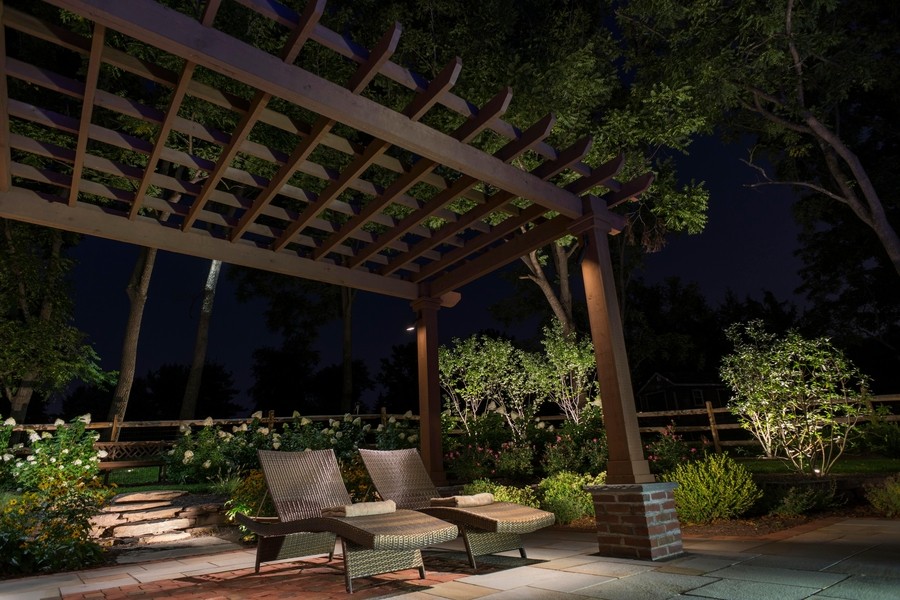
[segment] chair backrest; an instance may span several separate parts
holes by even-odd
[[[390,451],[359,449],[360,455],[375,486],[382,498],[394,500],[398,508],[415,510],[428,507],[431,499],[440,495],[429,475],[422,461],[417,449],[388,450]]]
[[[321,516],[321,510],[326,507],[351,504],[351,499],[342,478],[339,466],[332,449],[296,452],[259,450],[258,454],[263,472],[279,518],[283,522]]]

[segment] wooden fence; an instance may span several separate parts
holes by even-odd
[[[186,420],[123,422],[93,422],[87,425],[88,429],[108,431],[107,438],[115,441],[97,442],[96,447],[107,451],[108,456],[101,466],[106,469],[130,467],[143,461],[150,465],[160,461],[159,456],[171,446],[184,426],[199,427],[208,424],[208,420]],[[752,446],[759,445],[746,430],[742,428],[728,408],[715,408],[707,401],[705,408],[637,413],[640,433],[645,434],[661,433],[669,428],[690,444],[710,444],[719,452],[723,447]],[[870,407],[891,406],[891,414],[885,417],[887,421],[900,422],[900,394],[872,396]],[[352,415],[371,425],[386,424],[391,417],[403,419],[403,415],[392,415],[383,410],[379,413]],[[276,417],[274,411],[270,411],[260,420],[271,429],[294,421],[294,417]],[[14,430],[52,431],[57,428],[54,424],[15,425]],[[239,426],[251,422],[250,418],[235,419],[213,419],[212,423],[219,426]],[[315,422],[344,419],[344,415],[320,415],[306,417]],[[549,416],[540,418],[549,423],[558,424],[564,420],[563,416]],[[413,415],[410,420],[418,420],[418,415]]]

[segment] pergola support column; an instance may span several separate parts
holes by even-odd
[[[443,466],[443,460],[440,413],[441,409],[438,354],[438,329],[437,312],[441,305],[441,300],[437,298],[422,297],[411,304],[416,313],[416,325],[420,428],[420,454],[432,480],[438,486],[446,485],[447,481]]]
[[[604,423],[606,428],[609,452],[606,485],[588,487],[594,499],[599,548],[603,555],[654,560],[672,557],[682,553],[681,531],[674,503],[674,483],[656,483],[643,454],[638,424],[608,241],[611,226],[603,217],[607,210],[592,204],[602,202],[597,197],[590,197],[585,200],[585,218],[573,228],[573,232],[584,233],[584,253],[582,268],[591,332],[597,364]]]

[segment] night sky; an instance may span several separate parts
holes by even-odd
[[[754,172],[738,160],[745,152],[737,146],[724,147],[711,139],[695,143],[691,157],[681,165],[682,178],[706,181],[711,193],[708,226],[700,236],[674,236],[663,251],[647,258],[642,277],[651,284],[675,275],[685,282],[697,281],[712,305],[718,305],[729,288],[741,298],[747,295],[759,298],[764,290],[771,290],[778,299],[798,301],[793,292],[800,282],[797,272],[799,261],[793,256],[798,232],[791,215],[791,193],[786,189],[773,187],[751,190],[744,185],[753,180]],[[201,296],[209,261],[161,251],[157,258],[145,312],[138,356],[137,375],[142,376],[166,363],[190,364]],[[89,336],[106,369],[117,369],[128,306],[125,290],[138,251],[136,247],[96,238],[85,238],[73,254],[77,262],[72,275],[75,283],[76,325]],[[221,363],[233,373],[240,400],[246,400],[252,382],[251,365],[253,350],[262,346],[279,346],[281,341],[264,327],[264,302],[238,303],[234,296],[234,287],[224,274],[219,282],[210,331],[208,361]],[[405,328],[414,318],[408,301],[360,292],[354,306],[354,356],[367,360],[372,377],[378,372],[381,358],[388,357],[392,346],[413,340]],[[439,333],[443,345],[486,328],[502,329],[489,315],[488,306],[513,292],[511,286],[495,274],[461,288],[462,300],[454,309],[442,309],[439,314]],[[341,343],[340,323],[336,321],[321,328],[316,348],[321,352],[319,368],[339,362]],[[536,323],[528,323],[511,333],[521,337],[535,334]]]

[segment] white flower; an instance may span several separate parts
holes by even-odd
[[[355,426],[360,426],[361,424],[361,418],[359,417],[355,417],[357,418],[353,419],[352,424]]]
[[[61,419],[57,418],[54,422],[54,425],[57,427],[64,426],[66,422]]]
[[[62,450],[62,454],[67,454],[69,453],[69,449],[67,448],[66,448]]]
[[[486,410],[492,412],[497,410],[497,404],[493,401],[492,401],[487,405]]]
[[[78,420],[87,425],[91,423],[91,415],[92,414],[88,413],[78,418]]]
[[[260,427],[262,428],[258,428],[257,432],[264,436],[270,435],[269,434],[269,429],[266,427]]]
[[[33,455],[29,455],[28,457],[27,455],[26,461],[30,462],[34,462],[35,460],[35,456]]]
[[[203,421],[203,425],[206,427],[212,427],[214,424],[212,417],[208,417]]]
[[[273,443],[272,446],[274,450],[278,450],[279,449],[281,445],[279,441],[278,443],[277,441]]]
[[[417,441],[418,437],[417,435],[413,434],[414,435],[410,435],[407,440],[409,443],[413,443]]]
[[[300,422],[300,425],[303,426],[307,426],[311,424],[312,424],[312,422],[309,418],[303,417]]]
[[[39,435],[34,431],[32,430],[28,430],[27,433],[28,433],[29,441],[33,443],[38,441],[41,439]]]
[[[189,433],[191,428],[187,425],[183,424],[179,426],[179,429],[180,433]]]
[[[167,452],[167,454],[171,456],[174,455],[175,451],[174,447]]]
[[[108,456],[108,452],[104,450],[100,450],[99,452],[98,450],[97,456],[102,459],[102,458],[106,458]]]
[[[51,457],[50,459],[50,463],[56,463],[57,461],[56,457]]]
[[[343,420],[346,422],[348,422],[352,421],[353,418],[351,414],[349,413],[345,413]]]
[[[255,411],[251,416],[252,419],[262,419],[263,415],[264,414],[260,411]]]
[[[362,430],[365,432],[367,432],[371,430],[371,424],[367,424],[363,426]]]
[[[337,441],[336,439],[332,437],[329,441],[329,442],[331,445],[335,445]]]
[[[188,459],[189,459],[193,458],[194,454],[194,452],[190,450],[186,450],[184,453],[184,457]]]
[[[7,426],[14,426],[16,425],[16,421],[11,416],[4,421],[4,425]]]
[[[340,424],[339,421],[331,419],[329,419],[329,427],[336,427]]]
[[[405,439],[406,436],[405,433],[402,432],[398,434],[398,438],[402,440]]]
[[[377,432],[380,432],[384,430],[384,426],[383,424],[379,424],[376,429]]]
[[[75,465],[78,466],[82,465],[83,463],[84,462],[80,459],[76,459],[74,462]]]
[[[12,454],[6,453],[2,455],[2,459],[4,462],[8,462],[14,458],[14,456]]]
[[[248,431],[248,425],[245,423],[244,423],[240,426],[239,431],[244,432]]]
[[[541,421],[539,423],[538,421],[537,427],[538,429],[542,429],[546,428],[547,424],[545,422]]]
[[[396,423],[396,418],[392,416],[391,416],[388,421],[388,423],[392,424]]]
[[[339,439],[343,437],[343,433],[340,431],[338,431],[334,434],[335,438]]]
[[[211,460],[207,460],[202,464],[203,468],[207,469],[210,468],[211,464]]]
[[[217,434],[219,438],[224,438],[228,435],[227,432],[226,432],[222,430],[218,430]]]
[[[297,418],[301,416],[301,415],[298,410],[294,410],[292,416],[292,418],[296,419]]]
[[[333,433],[332,429],[328,428],[321,430],[322,435],[330,435]]]
[[[50,439],[52,438],[52,434],[49,432],[46,431],[41,433],[41,439]]]
[[[411,419],[413,415],[411,410],[408,410],[403,416],[404,419]]]

